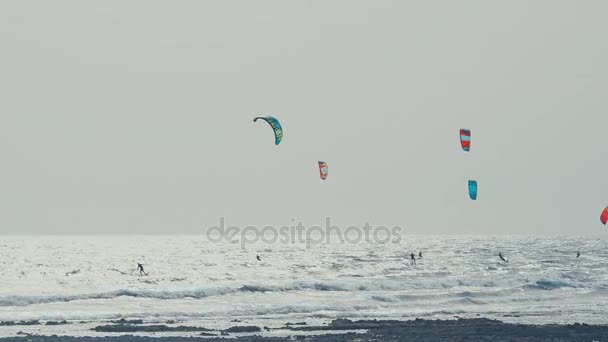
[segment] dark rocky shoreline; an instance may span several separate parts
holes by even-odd
[[[480,319],[434,320],[417,319],[412,321],[368,320],[354,321],[346,319],[337,319],[326,325],[318,326],[311,326],[304,323],[291,323],[279,328],[270,329],[266,327],[248,326],[236,326],[223,330],[216,330],[192,326],[171,326],[163,324],[144,324],[140,321],[115,321],[110,324],[97,326],[92,330],[104,333],[126,334],[121,336],[101,337],[84,337],[25,335],[20,337],[0,338],[1,342],[54,342],[58,341],[79,342],[147,342],[166,341],[177,342],[198,340],[205,341],[333,341],[413,341],[420,342],[453,341],[559,341],[608,341],[608,326],[580,324],[564,325],[530,325],[505,323],[500,321],[480,318]],[[200,337],[162,337],[164,332],[191,332]],[[282,332],[285,337],[273,337],[263,336],[263,333],[272,330]],[[138,332],[152,333],[155,337],[140,337],[129,335]],[[38,322],[11,322],[15,325],[31,325]],[[11,325],[3,321],[1,325]],[[47,323],[39,325],[55,325]]]

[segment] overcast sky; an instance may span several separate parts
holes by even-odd
[[[309,225],[322,223],[330,215],[336,224],[402,225],[410,233],[608,234],[598,217],[608,202],[608,19],[608,1],[400,1],[281,1],[30,1],[8,0],[0,3],[0,234],[120,233],[197,233],[225,217],[229,224],[287,224],[293,217]],[[286,133],[282,144],[275,147],[271,128],[251,118],[268,113],[280,119]],[[459,149],[459,128],[472,129],[472,149],[468,155]],[[468,200],[467,180],[479,181],[478,201]],[[317,160],[329,163],[328,181],[319,180]]]

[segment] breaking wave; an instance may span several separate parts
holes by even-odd
[[[30,305],[92,300],[109,300],[120,297],[128,297],[167,300],[190,299],[202,299],[214,296],[218,296],[241,292],[263,293],[274,292],[307,291],[337,292],[394,291],[402,291],[416,289],[446,289],[470,286],[471,282],[458,279],[450,281],[434,282],[414,282],[408,283],[393,281],[373,282],[341,281],[302,281],[283,286],[265,286],[250,284],[234,287],[214,287],[179,290],[146,290],[120,289],[115,291],[69,295],[27,296],[0,296],[0,306],[25,306]],[[470,302],[474,299],[505,295],[520,288],[539,290],[552,290],[565,287],[577,287],[572,284],[559,280],[543,280],[532,283],[492,292],[475,293],[468,291],[457,291],[443,295],[435,294],[431,295],[399,294],[393,296],[373,295],[369,298],[375,301],[384,302],[399,302],[425,300],[433,298],[471,299],[466,302]],[[484,287],[493,287],[495,284],[482,281],[474,284]]]

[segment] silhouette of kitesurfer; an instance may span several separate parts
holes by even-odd
[[[261,261],[261,257],[258,255],[256,255],[257,260],[260,261]]]
[[[144,271],[143,264],[139,263],[138,264],[137,268],[140,274],[140,276],[142,275],[146,275],[148,274]]]
[[[419,258],[422,258],[423,256],[421,250],[419,253]]]
[[[411,264],[415,265],[416,263],[415,254],[412,252],[410,256],[411,256]]]
[[[498,255],[500,259],[504,262],[508,262],[509,261],[505,259],[501,252],[499,252],[499,255]]]
[[[580,255],[580,251],[577,251],[577,253],[576,257],[579,258],[581,254]]]

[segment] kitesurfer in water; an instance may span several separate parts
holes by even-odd
[[[415,254],[412,252],[410,256],[411,256],[411,264],[415,265],[416,263]]]
[[[419,258],[422,258],[423,256],[421,250],[419,253]]]
[[[579,258],[581,254],[580,255],[580,251],[577,251],[577,253],[576,257]]]
[[[501,252],[499,252],[499,255],[498,255],[500,259],[504,262],[508,262],[509,261],[505,259]]]
[[[260,261],[261,261],[261,257],[258,255],[256,255],[257,260]]]
[[[145,273],[143,266],[143,264],[139,263],[138,264],[137,268],[140,274],[140,276],[143,275],[147,275],[147,273]]]

